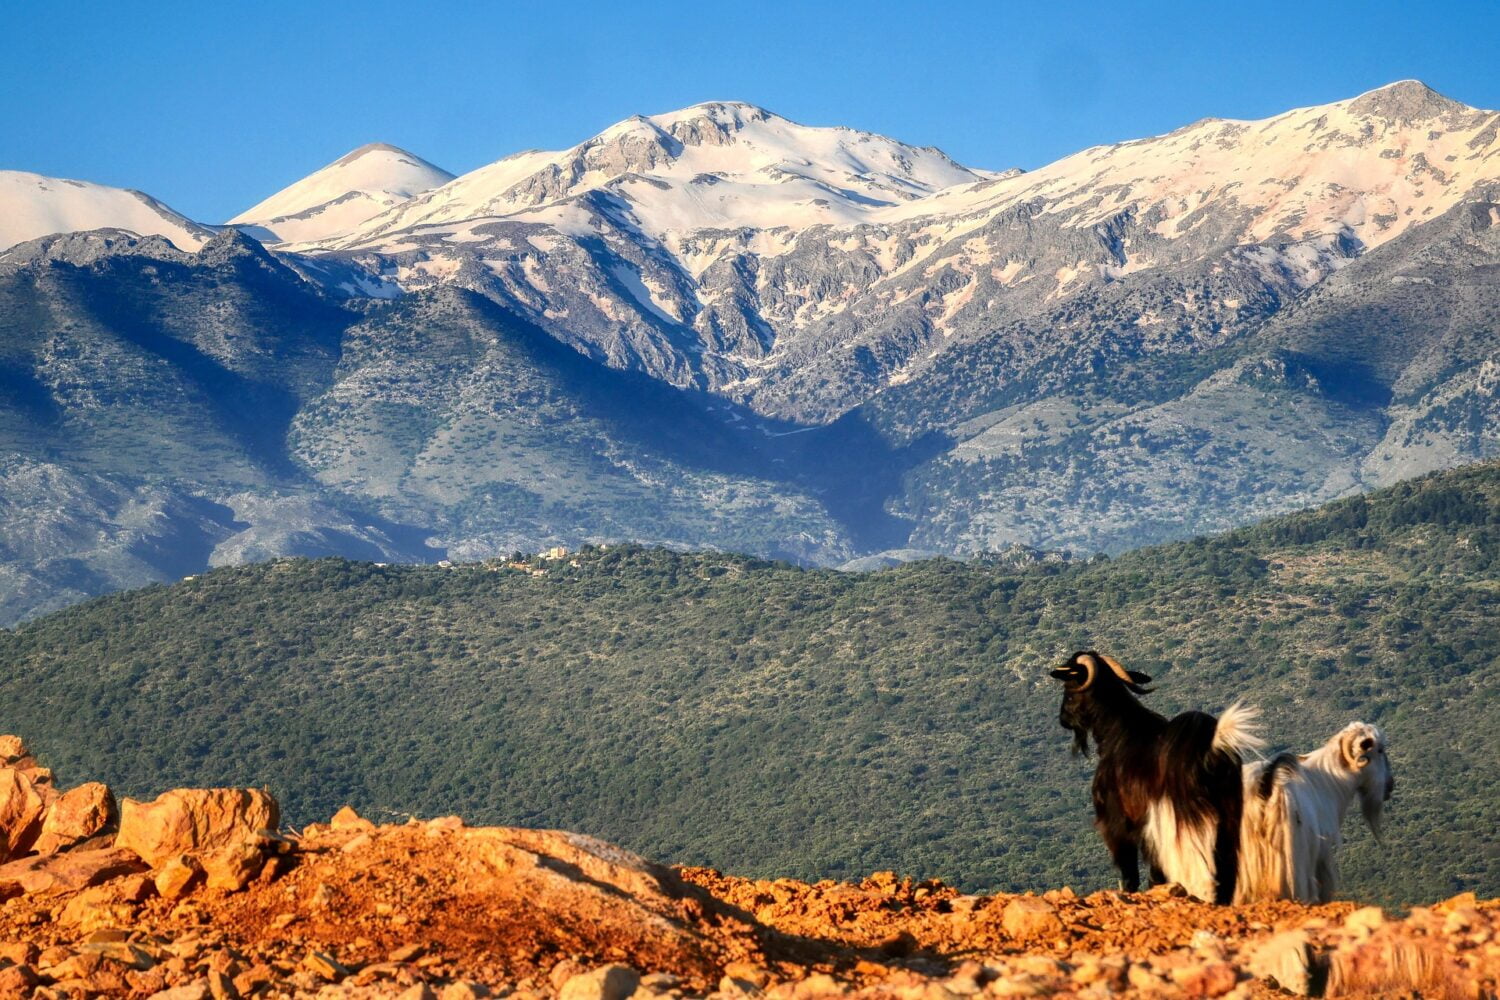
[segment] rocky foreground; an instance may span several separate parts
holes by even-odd
[[[601,841],[567,832],[468,827],[456,817],[378,826],[349,810],[299,831],[282,830],[272,796],[249,789],[178,789],[149,802],[120,801],[98,782],[63,791],[14,736],[0,739],[0,998],[122,996],[199,1000],[260,996],[557,997],[567,1000],[852,996],[936,1000],[975,996],[1267,997],[1280,995],[1494,997],[1500,972],[1500,901],[1461,896],[1398,917],[1357,905],[1217,907],[1195,901],[1173,886],[1138,894],[966,895],[937,881],[916,882],[881,872],[857,884],[740,879],[707,869],[661,867]]]

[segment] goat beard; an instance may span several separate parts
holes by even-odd
[[[1361,788],[1360,805],[1362,814],[1376,840],[1380,840],[1382,835],[1384,802],[1380,790],[1368,795]]]
[[[1069,727],[1073,733],[1073,741],[1072,752],[1075,756],[1080,755],[1087,756],[1089,752],[1089,737],[1088,730],[1083,727]]]

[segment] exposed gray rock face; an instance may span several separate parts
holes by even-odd
[[[1461,105],[1408,80],[1346,101],[1250,123],[1208,119],[1161,137],[1090,149],[1028,174],[968,171],[940,154],[845,130],[809,129],[748,105],[708,104],[667,115],[629,119],[564,153],[521,153],[414,198],[344,238],[309,249],[407,289],[454,282],[501,301],[590,357],[682,386],[709,389],[777,418],[822,424],[912,379],[971,341],[1020,335],[1007,381],[1022,382],[1039,366],[1066,369],[1091,353],[1046,331],[1139,324],[1114,336],[1160,353],[1191,354],[1229,342],[1351,259],[1446,211],[1480,184],[1500,177],[1499,115]]]
[[[996,391],[985,376],[1014,358],[986,340],[955,351],[946,364],[866,405],[875,422],[905,434],[940,421],[957,444],[910,475],[908,496],[930,498],[925,505],[896,508],[917,523],[910,543],[943,551],[976,552],[1008,543],[1109,551],[1169,538],[1213,531],[1436,469],[1500,455],[1496,376],[1500,356],[1500,206],[1484,193],[1356,260],[1281,308],[1262,308],[1263,320],[1190,362],[1152,355],[1145,345],[1093,340],[1103,348],[1095,374],[1076,364],[1070,381],[1046,370],[1019,392]],[[1085,347],[1092,342],[1082,331],[1069,331]]]

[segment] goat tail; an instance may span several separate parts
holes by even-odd
[[[1218,717],[1212,744],[1213,750],[1242,757],[1251,754],[1256,754],[1265,747],[1266,742],[1260,734],[1259,720],[1260,710],[1237,700]]]
[[[1299,898],[1295,881],[1298,868],[1293,828],[1297,818],[1286,784],[1299,769],[1297,758],[1290,754],[1282,754],[1269,762],[1244,765],[1244,792],[1235,904]]]

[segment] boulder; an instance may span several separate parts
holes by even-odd
[[[0,735],[0,764],[11,764],[29,756],[23,740],[19,736],[11,735]]]
[[[375,828],[375,824],[369,820],[361,817],[352,807],[345,805],[332,816],[329,826],[335,830],[350,829],[360,831],[368,831]]]
[[[0,997],[29,997],[41,980],[32,968],[24,964],[17,964],[0,969]]]
[[[1352,912],[1345,919],[1344,926],[1359,937],[1367,937],[1386,924],[1387,919],[1383,910],[1377,906],[1366,906]]]
[[[1063,927],[1055,906],[1040,897],[1025,895],[1013,898],[1004,908],[1001,918],[1003,931],[1009,936],[1021,940],[1037,937],[1054,937],[1062,933]]]
[[[1174,979],[1189,997],[1220,997],[1232,991],[1238,985],[1238,974],[1233,966],[1223,962],[1211,962],[1201,966],[1184,970],[1182,975],[1174,975]]]
[[[315,950],[310,950],[303,959],[302,965],[321,979],[335,982],[349,975],[349,969],[326,952]]]
[[[160,866],[154,880],[158,893],[165,899],[176,900],[190,892],[196,883],[202,880],[203,868],[197,858],[192,855],[180,855],[169,859]]]
[[[64,850],[101,832],[113,821],[116,809],[113,794],[104,783],[90,782],[65,792],[52,803],[42,822],[41,830],[33,849],[40,854],[49,854]]]
[[[47,805],[45,798],[30,776],[19,770],[9,766],[0,768],[0,864],[27,853],[40,834],[42,821]]]
[[[75,894],[57,914],[55,920],[61,926],[75,929],[83,935],[100,929],[133,927],[143,894],[138,883],[125,884],[125,880],[116,880],[108,883],[94,886]]]
[[[206,876],[206,884],[209,889],[231,892],[242,889],[259,874],[265,862],[265,857],[258,843],[252,840],[248,840],[199,855],[201,864]]]
[[[280,821],[276,800],[267,791],[254,789],[178,789],[164,793],[150,804],[125,798],[120,806],[120,826],[115,846],[131,849],[154,868],[187,852],[207,853],[259,841],[261,831],[274,831]]]
[[[143,871],[145,866],[134,852],[117,848],[82,850],[53,855],[40,855],[26,858],[0,866],[0,899],[23,894],[54,895],[77,891],[121,876]]]
[[[1281,989],[1297,995],[1313,995],[1316,964],[1309,935],[1304,929],[1278,933],[1256,948],[1250,957],[1249,966],[1251,972],[1258,978],[1274,980]]]
[[[590,972],[574,976],[566,981],[558,993],[559,1000],[623,1000],[634,993],[640,981],[640,975],[630,966],[614,964],[596,969]]]

